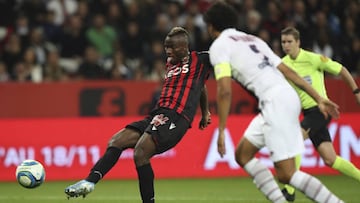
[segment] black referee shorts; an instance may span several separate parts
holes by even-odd
[[[156,145],[156,153],[159,154],[164,152],[174,147],[183,137],[188,129],[189,129],[190,125],[189,121],[184,118],[183,116],[179,115],[176,111],[168,109],[161,108],[154,112],[152,119],[149,126],[144,130],[151,135]]]
[[[327,127],[331,120],[330,116],[326,119],[317,106],[305,110],[303,111],[304,117],[301,123],[302,128],[306,130],[310,129],[309,133],[309,137],[313,144],[315,148],[319,148],[317,147],[323,142],[328,141],[332,141]]]

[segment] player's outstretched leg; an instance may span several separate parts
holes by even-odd
[[[316,202],[323,203],[345,203],[334,194],[316,178],[308,174],[301,171],[296,171],[292,176],[290,180],[290,184],[294,186],[297,189],[301,191],[308,197],[314,201]]]
[[[66,192],[68,198],[73,197],[77,197],[81,196],[85,197],[86,195],[94,190],[95,184],[103,178],[107,173],[115,164],[119,158],[121,154],[122,150],[115,147],[108,147],[105,153],[97,162],[93,167],[90,172],[87,178],[65,188],[65,194]]]
[[[65,192],[68,196],[68,198],[73,197],[77,197],[81,196],[84,197],[88,194],[94,190],[95,186],[95,184],[91,182],[84,180],[82,180],[72,185],[68,186],[65,190]]]

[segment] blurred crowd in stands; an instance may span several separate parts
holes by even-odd
[[[203,51],[208,49],[211,41],[208,36],[205,25],[202,19],[202,14],[212,1],[208,0],[0,0],[0,81],[30,81],[35,82],[89,80],[159,80],[163,75],[166,57],[163,47],[163,40],[172,26],[183,26],[189,31],[191,40],[191,50]],[[239,29],[258,36],[265,40],[275,51],[279,56],[283,56],[280,41],[280,31],[286,26],[292,25],[299,29],[301,34],[302,47],[320,53],[340,62],[355,75],[360,73],[360,0],[227,0],[236,7],[239,12]]]

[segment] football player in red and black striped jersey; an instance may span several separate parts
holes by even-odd
[[[154,155],[162,153],[174,147],[182,138],[190,127],[196,113],[197,107],[200,103],[202,118],[199,124],[200,129],[206,128],[211,121],[208,105],[207,94],[205,83],[213,70],[209,60],[208,52],[203,52],[189,51],[189,37],[188,33],[184,28],[178,27],[174,27],[168,34],[164,42],[164,46],[167,56],[166,73],[160,96],[156,106],[147,117],[140,121],[129,124],[123,129],[118,132],[110,139],[108,147],[105,153],[92,168],[87,178],[70,186],[65,189],[65,193],[70,197],[85,196],[93,190],[95,185],[115,164],[124,150],[130,148],[134,148],[134,159],[139,180],[139,185],[142,201],[145,203],[150,203],[155,202],[154,189],[154,174],[151,165],[150,160]]]

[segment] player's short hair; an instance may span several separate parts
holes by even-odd
[[[189,36],[189,34],[187,30],[181,27],[173,27],[167,35],[167,36],[171,37],[179,35],[182,35],[186,37],[187,39]]]
[[[203,19],[207,24],[211,24],[215,30],[220,31],[220,32],[228,28],[236,28],[238,25],[238,14],[234,7],[227,3],[223,1],[217,1],[211,5],[208,10],[204,13],[203,18]]]
[[[295,40],[299,40],[300,38],[300,33],[296,28],[292,27],[288,27],[284,28],[281,32],[281,35],[291,35],[293,36]]]

